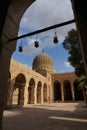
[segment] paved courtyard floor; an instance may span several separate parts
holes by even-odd
[[[20,108],[22,107],[14,107],[11,109],[4,111],[3,124],[3,130],[87,130],[87,108],[84,103],[80,103],[82,102],[78,103],[57,103],[47,104],[29,105],[25,105],[27,106]]]

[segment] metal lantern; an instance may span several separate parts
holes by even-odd
[[[34,43],[34,45],[37,49],[39,47],[38,36],[36,36],[36,39]]]
[[[34,45],[37,49],[39,46],[39,42],[37,40],[34,42]]]
[[[58,43],[58,37],[56,36],[54,36],[53,41],[55,44]]]
[[[22,43],[21,41],[19,48],[19,52],[23,52],[23,48]]]
[[[23,47],[21,46],[19,46],[19,52],[22,52],[23,51]]]
[[[53,39],[53,41],[56,45],[58,42],[58,38],[56,33],[56,29],[55,31],[55,35]]]

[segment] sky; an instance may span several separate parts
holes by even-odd
[[[52,59],[54,63],[54,67],[57,73],[70,72],[74,71],[74,69],[70,64],[68,61],[69,54],[68,53],[63,47],[62,42],[63,44],[63,41],[67,35],[68,31],[69,31],[74,28],[75,29],[76,27],[74,22],[73,24],[71,24],[54,29],[35,35],[28,37],[23,38],[18,40],[17,43],[16,51],[13,53],[12,58],[29,67],[32,68],[32,63],[34,59],[38,54],[42,53],[42,50],[44,50],[44,53],[48,54]],[[70,0],[36,0],[26,11],[23,16],[20,23],[19,28],[18,36],[25,34],[41,29],[57,24],[74,19],[73,11],[72,8]],[[58,38],[58,44],[54,44],[53,42],[53,38],[55,35],[55,30]],[[37,39],[39,43],[39,47],[37,48],[34,47],[34,43],[36,39]],[[18,50],[19,45],[20,46],[21,43],[23,47],[23,51],[21,54]]]

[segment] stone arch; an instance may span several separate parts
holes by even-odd
[[[24,105],[24,91],[26,83],[26,79],[24,75],[25,74],[20,73],[16,76],[15,81],[13,92],[12,103],[15,104],[20,105]]]
[[[75,98],[76,101],[83,101],[84,99],[83,90],[80,90],[78,87],[78,80],[74,80],[73,84],[74,88]]]
[[[37,85],[37,103],[41,103],[41,102],[42,96],[41,98],[42,94],[41,96],[42,88],[42,83],[39,81]]]
[[[30,5],[36,1],[34,0],[25,0],[27,1],[23,0],[21,0],[23,1],[19,0],[15,2],[15,0],[10,0],[4,1],[6,0],[1,0],[1,3],[0,3],[2,7],[1,13],[3,14],[1,18],[2,18],[1,25],[3,25],[0,31],[4,31],[5,29],[5,34],[6,34],[8,35],[8,39],[10,37],[11,39],[10,34],[11,36],[14,34],[11,34],[16,32],[16,35],[15,36],[19,35],[18,34],[18,32],[20,21],[23,15],[28,8],[28,7],[32,6]],[[14,29],[13,27],[14,31],[12,31],[12,27],[8,29],[10,30],[7,29],[7,28],[9,24],[14,27]],[[7,34],[7,30],[8,31],[10,32]],[[2,34],[4,33],[0,33],[0,35],[1,37],[1,34],[4,35]],[[6,36],[5,39],[7,38]],[[16,12],[15,10],[16,8]],[[17,33],[16,31],[17,29]],[[7,4],[4,4],[5,3]]]
[[[54,88],[53,91],[54,89],[54,101],[60,101],[61,99],[61,87],[60,89],[61,85],[60,87],[60,82],[56,80],[55,82],[54,80],[54,86],[53,84]]]
[[[87,26],[84,26],[85,17],[84,16],[86,15],[83,15],[85,13],[84,10],[81,18],[80,16],[79,20],[77,16],[79,16],[79,11],[81,15],[82,12],[78,10],[79,4],[77,8],[76,8],[78,11],[75,10],[76,14],[77,22],[80,32],[81,36],[82,34],[81,38],[82,42],[80,42],[84,44],[82,44],[83,46],[82,45],[83,51],[84,53],[82,54],[86,56],[84,57],[85,59],[86,64],[87,62],[86,58],[87,60],[86,55],[86,51],[85,52],[84,50],[87,50],[85,48],[86,43],[85,45],[86,41],[85,43],[86,39],[84,41],[85,35],[86,37],[86,29],[85,28]],[[1,0],[1,3],[6,3],[2,5],[4,6],[0,5],[2,6],[2,10],[3,9],[5,5],[5,11],[6,9],[5,14],[3,16],[7,14],[7,9],[6,8],[8,7],[6,6],[10,4],[8,3],[13,0],[8,0],[7,1],[5,0]],[[3,82],[0,84],[0,86],[2,86],[1,91],[2,95],[1,96],[3,95],[3,91],[2,90],[4,90],[6,86],[5,85]],[[3,76],[7,74],[7,71],[8,67],[7,68],[5,71],[5,73],[4,71],[1,79],[1,80],[5,77]],[[21,5],[22,2],[23,0],[22,1],[20,0],[17,1],[14,3],[18,2],[21,2],[18,4],[18,3],[16,4],[19,5]],[[28,5],[27,1],[32,1],[34,0],[26,0],[26,1],[24,0],[24,2],[26,3],[27,7]],[[4,19],[4,20],[1,21],[1,24],[2,22],[4,27],[4,25],[5,17],[1,19]],[[5,57],[4,59],[2,57],[3,61],[3,62],[0,63],[2,67],[3,64],[5,60],[4,61]],[[5,64],[6,64],[5,69],[6,67],[7,66],[9,65],[7,65],[8,63],[6,60]],[[3,27],[2,27],[0,35],[1,34],[3,34],[5,33],[3,33],[2,32]],[[9,34],[8,29],[7,29],[5,29],[5,31],[6,33],[6,31],[7,30],[8,34]],[[11,13],[14,14],[13,11],[10,10],[9,12],[13,12]],[[79,23],[80,19],[82,19],[82,22],[81,22]],[[11,37],[9,36],[13,37],[10,35],[7,36],[9,38]],[[25,11],[21,8],[21,6],[20,7],[20,9],[24,11],[23,12]],[[6,82],[6,79],[3,80]],[[1,102],[0,102],[1,105],[3,103]],[[21,11],[17,11],[17,13],[19,12]],[[7,24],[7,26],[9,25],[11,24]],[[24,6],[25,4],[24,5],[22,4],[24,7],[26,6]],[[17,17],[13,18],[16,19],[16,18]],[[11,44],[10,44],[10,45],[14,46]],[[1,71],[2,69],[2,68],[1,66]],[[11,27],[12,28],[13,30],[13,27]],[[12,34],[12,29],[11,31]],[[2,52],[1,50],[0,53]],[[2,55],[3,57],[3,52]],[[7,59],[7,54],[6,57]],[[9,56],[8,59],[9,61]],[[87,73],[87,68],[86,71]],[[12,1],[14,1],[16,0],[14,0]],[[73,3],[75,3],[74,1]],[[80,24],[81,23],[81,26],[80,25]],[[2,26],[2,24],[0,25]],[[81,29],[80,27],[81,27],[82,27]],[[82,30],[82,28],[84,29]],[[85,31],[83,31],[84,30],[85,29]],[[82,33],[84,32],[85,32],[85,33]],[[7,35],[5,34],[5,36]],[[16,36],[15,34],[14,36]],[[7,39],[6,40],[7,42]],[[2,117],[2,114],[1,115]]]
[[[47,85],[46,82],[43,86],[43,102],[47,102]]]
[[[35,96],[34,98],[35,86],[35,81],[32,77],[29,82],[28,93],[28,103],[30,104],[34,104]]]
[[[69,80],[65,80],[63,83],[64,95],[64,99],[65,101],[69,101],[72,100],[72,93],[71,88],[71,84]]]

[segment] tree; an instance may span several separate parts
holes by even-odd
[[[68,60],[70,63],[75,69],[75,74],[80,77],[80,76],[85,75],[85,71],[84,64],[82,56],[80,44],[78,34],[76,30],[75,29],[71,29],[73,30],[70,30],[65,38],[65,40],[63,42],[63,47],[68,51],[69,55]]]
[[[82,89],[84,92],[86,104],[87,107],[87,77],[86,76],[82,76],[78,83],[79,89]]]

